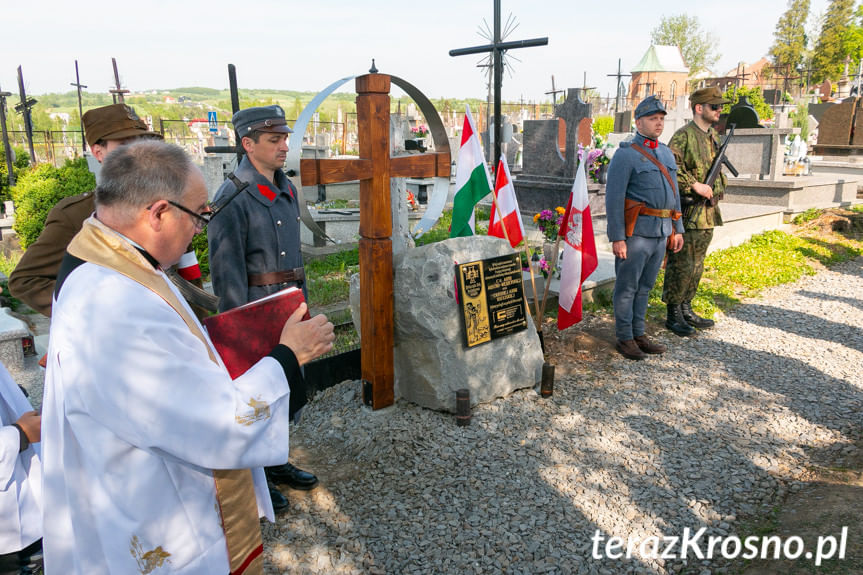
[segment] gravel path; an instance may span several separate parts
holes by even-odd
[[[715,328],[688,340],[659,334],[671,349],[665,356],[632,363],[617,356],[576,363],[556,379],[554,397],[544,400],[531,389],[474,409],[471,426],[459,429],[453,416],[421,409],[403,401],[376,413],[360,406],[358,382],[344,382],[315,397],[291,439],[299,462],[322,477],[322,485],[311,493],[288,492],[292,505],[275,525],[264,525],[268,573],[511,574],[722,573],[718,562],[650,559],[635,553],[631,559],[592,559],[592,538],[597,530],[605,537],[673,536],[707,527],[706,535],[744,535],[741,518],[764,512],[800,486],[808,465],[818,460],[840,465],[863,436],[863,258],[791,284],[774,288],[720,318]]]

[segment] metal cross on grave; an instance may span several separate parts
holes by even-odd
[[[75,86],[77,90],[77,94],[79,111],[79,118],[81,130],[82,144],[82,150],[86,152],[87,146],[83,125],[82,94],[82,88],[87,88],[87,85],[80,84],[80,78],[78,65],[78,61],[75,59],[76,83],[70,83],[70,85]]]
[[[27,97],[24,84],[22,68],[20,65],[17,70],[18,76],[18,80],[20,103],[15,106],[15,110],[22,114],[31,160],[31,164],[35,164],[37,160],[36,157],[33,144],[33,129],[31,115],[31,108],[38,102],[33,97]]]
[[[360,207],[359,248],[361,299],[361,355],[363,386],[363,401],[376,410],[394,403],[393,327],[394,321],[392,238],[393,231],[390,178],[417,177],[450,177],[451,161],[449,146],[444,127],[431,103],[414,87],[398,78],[378,73],[374,66],[371,73],[355,78],[359,149],[359,159],[299,159],[301,186],[308,186],[360,180]],[[396,157],[390,157],[390,91],[392,81],[414,99],[426,117],[435,145],[435,152]],[[295,132],[301,139],[303,134]]]
[[[10,92],[5,92],[0,89],[0,133],[2,133],[2,142],[4,147],[7,170],[7,180],[10,187],[15,186],[15,181],[14,168],[12,156],[12,150],[8,135],[6,120],[6,98],[12,95]]]
[[[621,93],[621,78],[626,77],[632,76],[629,74],[621,74],[621,59],[619,59],[618,64],[618,70],[616,74],[609,74],[606,76],[616,77],[617,81],[617,86],[615,102],[615,114],[619,113],[618,112]]]
[[[124,103],[124,94],[129,93],[129,89],[122,89],[116,59],[112,57],[112,63],[115,82],[115,88],[108,91],[112,94],[113,102],[114,104],[119,103]]]
[[[501,11],[500,0],[494,0],[494,35],[492,44],[452,50],[448,51],[450,56],[456,56],[492,52],[493,56],[494,84],[494,148],[495,152],[494,159],[495,167],[501,155],[501,133],[502,129],[501,92],[503,69],[502,55],[505,51],[511,49],[548,45],[548,37],[517,41],[503,42],[501,36]]]

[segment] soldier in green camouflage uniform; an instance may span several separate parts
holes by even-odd
[[[720,144],[718,135],[712,126],[719,118],[723,104],[728,102],[717,87],[699,89],[691,95],[690,102],[693,112],[693,120],[675,133],[669,143],[678,165],[678,179],[683,209],[684,235],[684,248],[678,253],[668,252],[662,299],[667,304],[667,316],[666,327],[678,335],[683,336],[694,334],[696,328],[707,328],[713,326],[714,321],[696,315],[691,308],[691,301],[695,294],[703,272],[704,259],[713,234],[713,227],[723,225],[718,204],[711,206],[706,201],[713,197],[722,199],[727,179],[723,173],[716,180],[712,189],[703,183]]]

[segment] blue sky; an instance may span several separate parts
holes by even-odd
[[[380,71],[403,77],[431,97],[484,97],[486,86],[479,56],[449,57],[448,50],[486,43],[477,32],[484,21],[492,24],[493,0],[444,0],[414,2],[401,0],[324,0],[299,2],[292,0],[143,0],[132,3],[74,3],[67,0],[32,0],[28,2],[0,1],[1,13],[17,25],[5,25],[0,58],[0,85],[6,91],[17,92],[16,67],[22,64],[27,88],[33,93],[68,90],[74,79],[74,60],[78,58],[82,81],[90,91],[106,91],[114,81],[110,57],[116,57],[124,87],[139,90],[188,86],[227,88],[227,63],[236,64],[240,87],[318,91],[340,77],[365,73],[374,57]],[[721,2],[617,0],[610,2],[571,0],[502,0],[503,20],[511,13],[518,25],[508,39],[516,40],[548,36],[549,46],[510,51],[517,59],[511,76],[504,77],[503,95],[506,100],[545,100],[554,74],[557,88],[580,87],[584,77],[604,95],[614,92],[614,79],[606,76],[615,72],[620,57],[624,73],[636,64],[650,44],[650,32],[663,17],[685,13],[699,17],[703,29],[718,37],[721,58],[714,68],[717,73],[735,67],[738,61],[754,62],[769,51],[776,22],[787,7],[787,0],[725,0]],[[829,0],[812,0],[812,13],[823,13]]]

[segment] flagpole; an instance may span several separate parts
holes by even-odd
[[[544,314],[552,276],[558,262],[559,252],[560,237],[558,234],[555,244],[553,259],[552,257],[553,262],[550,267],[548,281],[546,282],[540,310],[540,314]]]
[[[539,332],[541,323],[540,307],[535,284],[535,278],[533,269],[530,264],[531,260],[531,256],[526,241],[524,243],[525,254],[526,253],[532,288],[533,290],[535,305],[537,315],[534,319],[536,330]],[[497,200],[497,189],[493,190],[493,210],[496,214],[504,233],[505,238],[508,244],[511,245],[508,234],[507,228],[503,220]],[[495,170],[495,179],[497,176],[497,171],[501,165],[500,160]],[[526,308],[530,316],[529,304],[526,303]],[[489,229],[492,227],[490,221]]]

